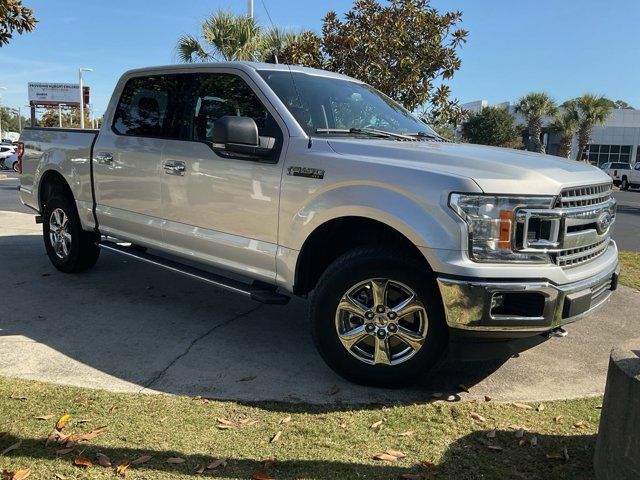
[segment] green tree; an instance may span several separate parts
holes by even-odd
[[[619,99],[614,101],[607,98],[606,99],[605,97],[604,102],[612,108],[610,109],[635,109],[625,101]]]
[[[235,15],[228,11],[221,10],[213,14],[202,22],[199,36],[187,34],[180,37],[176,46],[178,59],[184,63],[214,61],[274,61],[285,47],[296,38],[295,34],[276,27],[264,31],[254,18],[244,15]]]
[[[578,130],[579,124],[578,113],[574,105],[570,104],[567,107],[558,112],[550,125],[551,130],[558,133],[560,137],[560,147],[559,156],[568,159],[571,155],[573,137]]]
[[[9,131],[14,132],[19,132],[19,124],[18,117],[16,109],[4,107],[0,107],[0,114],[2,130],[3,137],[5,132]],[[27,120],[23,115],[22,120],[22,127],[27,126]]]
[[[557,108],[555,101],[548,95],[542,92],[531,92],[519,100],[515,107],[516,112],[521,113],[527,122],[529,139],[528,144],[528,150],[541,153],[545,153],[545,147],[541,140],[542,132],[542,117],[555,115]]]
[[[280,58],[282,62],[323,68],[357,78],[373,86],[413,111],[422,106],[429,105],[427,116],[431,124],[455,123],[463,116],[457,100],[450,98],[450,88],[442,82],[451,79],[462,63],[457,51],[466,40],[468,32],[458,27],[462,17],[461,11],[441,13],[431,5],[431,0],[390,0],[382,4],[374,0],[356,0],[351,10],[347,12],[342,21],[332,10],[323,18],[322,36],[307,32],[298,36],[294,42],[284,49]]]
[[[581,160],[585,148],[590,143],[593,129],[594,126],[605,122],[611,113],[612,108],[609,100],[602,96],[590,94],[585,94],[564,104],[570,106],[576,110],[578,118],[578,148],[576,160]]]
[[[34,13],[32,9],[24,7],[21,0],[0,0],[0,47],[9,43],[12,38],[13,33],[16,32],[21,35],[26,32],[31,32],[35,27],[38,20],[34,17]]]
[[[462,136],[464,140],[471,143],[496,146],[514,146],[519,138],[519,132],[515,124],[515,117],[506,109],[498,107],[486,107],[480,112],[469,115],[467,119],[462,123]]]
[[[79,107],[65,107],[62,111],[62,128],[80,128],[80,118]],[[38,126],[49,127],[60,127],[60,122],[59,111],[58,107],[47,107],[44,113],[38,122]],[[85,123],[86,127],[91,129],[91,122],[90,122],[88,109],[84,109]]]

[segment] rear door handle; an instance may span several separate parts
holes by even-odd
[[[185,163],[181,161],[167,161],[162,164],[166,174],[180,176],[185,176],[186,167]]]
[[[101,152],[95,155],[95,157],[99,164],[111,165],[113,162],[113,154],[109,152]]]

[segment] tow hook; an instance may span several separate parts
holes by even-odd
[[[560,338],[567,337],[568,333],[564,328],[560,327],[558,327],[548,332],[548,336],[549,338],[553,337]]]

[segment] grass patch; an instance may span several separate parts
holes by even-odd
[[[640,290],[640,252],[620,252],[619,257],[622,268],[620,279],[621,284]]]
[[[17,442],[22,442],[18,448],[0,457],[0,469],[16,470],[33,466],[31,478],[53,478],[56,473],[68,479],[114,479],[114,468],[94,466],[87,472],[73,465],[74,454],[80,452],[95,463],[95,454],[100,452],[108,456],[114,466],[124,460],[150,454],[153,458],[146,463],[128,468],[125,475],[131,479],[184,479],[196,477],[195,469],[221,457],[229,457],[227,467],[204,471],[203,476],[217,478],[251,478],[255,472],[264,471],[278,479],[396,479],[405,474],[420,474],[423,478],[488,479],[519,478],[584,479],[593,477],[592,462],[601,398],[594,398],[546,403],[541,411],[493,402],[435,402],[409,405],[329,406],[266,403],[247,404],[162,395],[117,394],[0,377],[0,451]],[[74,431],[85,433],[105,424],[106,430],[88,443],[77,445],[74,453],[56,456],[56,446],[45,447],[44,443],[58,417],[65,413],[72,415],[63,433]],[[382,462],[371,459],[374,452],[400,449],[407,457],[393,462]],[[520,446],[514,432],[519,427],[526,428],[528,439],[536,435],[537,445]],[[227,430],[217,428],[218,418],[226,419],[237,426]],[[562,452],[566,446],[568,458],[547,459],[548,452]],[[172,464],[165,462],[170,457],[185,458],[185,463]],[[495,439],[487,438],[486,431],[497,428]],[[36,415],[54,415],[50,420],[36,420]],[[278,430],[282,432],[277,442],[269,441]],[[425,459],[434,464],[431,469],[420,465]],[[471,413],[480,415],[486,422],[472,419]],[[273,465],[264,466],[263,461],[277,459]],[[377,429],[370,426],[381,419],[382,423]],[[406,431],[415,431],[411,436],[399,436]],[[489,449],[489,445],[502,447],[501,451]],[[80,419],[90,419],[87,423],[77,424]]]

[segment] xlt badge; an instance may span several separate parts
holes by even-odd
[[[288,168],[288,175],[302,177],[320,179],[324,179],[325,170],[321,169],[306,167],[292,166]]]

